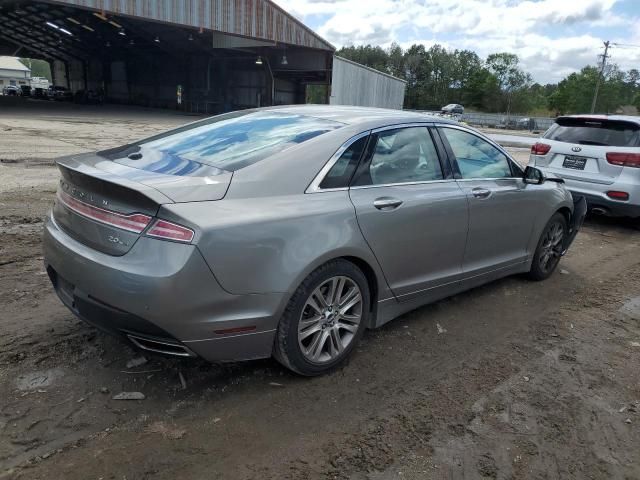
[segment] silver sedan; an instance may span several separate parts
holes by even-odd
[[[510,274],[525,273],[537,281],[550,277],[580,227],[586,207],[584,199],[573,199],[559,179],[546,178],[537,168],[522,169],[503,149],[476,131],[444,119],[406,112],[352,107],[294,106],[237,112],[213,117],[120,148],[58,159],[61,178],[54,207],[47,218],[44,235],[45,264],[58,296],[77,316],[146,350],[177,356],[198,356],[216,362],[273,357],[302,375],[321,375],[349,357],[365,329],[378,327],[409,310]]]

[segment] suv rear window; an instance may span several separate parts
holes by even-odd
[[[143,141],[137,145],[142,156],[157,156],[159,152],[168,160],[174,158],[200,163],[228,171],[234,171],[255,163],[287,148],[343,126],[340,122],[296,114],[268,111],[246,113],[240,112],[219,116],[189,125]],[[130,145],[126,152],[128,155],[131,151]],[[110,151],[110,157],[116,152]]]
[[[578,118],[564,117],[557,120],[543,136],[543,138],[562,142],[586,145],[625,147],[633,147],[640,146],[640,126],[631,122],[604,119]]]

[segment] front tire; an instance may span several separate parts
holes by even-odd
[[[532,262],[531,269],[528,274],[529,278],[536,281],[544,280],[550,277],[556,269],[562,255],[563,247],[565,238],[568,234],[568,224],[564,214],[557,212],[550,219],[544,229],[538,243]]]
[[[274,357],[286,367],[302,375],[309,376],[321,375],[335,368],[349,357],[363,333],[369,320],[370,308],[370,293],[366,277],[357,266],[347,260],[339,259],[328,262],[311,273],[298,288],[290,300],[279,324],[274,349]]]

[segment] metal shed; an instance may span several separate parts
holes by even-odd
[[[403,105],[406,83],[405,81],[384,73],[338,56],[334,56],[333,62],[330,104],[378,107],[397,109],[402,109]]]

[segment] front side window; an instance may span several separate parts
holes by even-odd
[[[513,176],[508,158],[499,150],[488,142],[477,136],[461,130],[449,128],[443,128],[441,129],[452,150],[454,155],[461,175],[463,179],[485,178],[505,178]]]
[[[427,181],[442,180],[444,177],[437,153],[429,132],[426,127],[410,127],[382,131],[377,134],[369,166],[365,176],[367,183],[374,185],[380,185],[400,183],[414,183]]]

